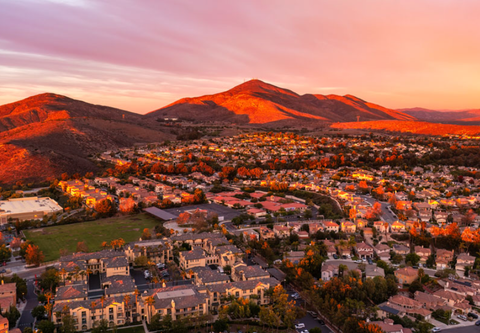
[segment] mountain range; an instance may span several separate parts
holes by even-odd
[[[174,139],[183,126],[164,124],[165,120],[172,118],[190,122],[207,124],[218,123],[227,124],[231,123],[264,127],[299,126],[312,128],[334,123],[352,123],[363,122],[403,123],[410,128],[417,119],[433,122],[438,120],[467,122],[480,120],[480,110],[470,110],[455,114],[422,109],[412,109],[394,110],[371,103],[354,96],[308,94],[300,95],[292,91],[257,80],[250,80],[227,91],[211,95],[181,99],[169,105],[143,115],[105,106],[91,104],[59,95],[48,93],[33,96],[20,101],[0,106],[0,184],[10,184],[18,181],[35,182],[58,176],[65,172],[71,174],[97,170],[91,156],[101,152],[140,143],[158,142]]]
[[[462,124],[475,125],[480,125],[480,109],[461,110],[455,111],[447,111],[433,110],[422,108],[413,108],[399,109],[398,111],[405,113],[423,121],[438,123]]]

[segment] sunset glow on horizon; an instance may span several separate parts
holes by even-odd
[[[364,100],[390,108],[421,107],[440,110],[480,109],[480,22],[477,17],[480,12],[480,2],[471,0],[387,1],[383,0],[309,1],[294,2],[264,1],[190,1],[118,0],[114,1],[86,0],[5,0],[0,5],[0,105],[16,101],[39,93],[50,92],[96,104],[106,105],[140,113],[145,113],[160,108],[181,98],[212,94],[227,90],[253,77],[298,93],[354,95]]]

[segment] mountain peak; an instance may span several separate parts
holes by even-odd
[[[270,84],[257,79],[253,79],[236,86],[230,90],[212,95],[181,99],[161,109],[148,113],[146,117],[162,118],[175,117],[187,120],[205,122],[214,121],[259,124],[272,123],[280,121],[288,121],[289,125],[310,123],[314,121],[356,121],[360,116],[362,120],[388,120],[392,119],[405,120],[415,120],[415,118],[394,110],[389,109],[370,103],[351,95],[342,96],[332,95],[327,96],[306,94],[301,96],[293,91]]]

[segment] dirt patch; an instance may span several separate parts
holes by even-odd
[[[42,228],[38,229],[34,229],[30,231],[32,232],[43,232],[44,229]]]

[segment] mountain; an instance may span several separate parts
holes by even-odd
[[[412,116],[420,120],[425,121],[439,123],[464,124],[475,125],[480,125],[480,109],[476,109],[453,111],[443,111],[426,109],[416,107],[418,108],[408,108],[397,110]]]
[[[379,131],[399,133],[408,133],[433,136],[431,135],[441,136],[446,134],[457,135],[461,135],[478,136],[480,133],[480,126],[446,124],[443,124],[419,121],[411,122],[413,121],[405,121],[384,120],[380,121],[360,122],[348,122],[331,124],[332,128],[348,130],[358,130]]]
[[[151,112],[146,115],[147,118],[160,119],[172,117],[176,117],[186,120],[202,122],[222,121],[222,122],[258,124],[287,124],[291,126],[308,123],[357,121],[357,116],[361,121],[380,120],[415,120],[415,118],[402,112],[386,108],[360,99],[354,96],[348,95],[344,96],[311,94],[300,95],[292,91],[274,86],[259,80],[251,80],[222,93],[192,98],[183,98],[167,106]]]
[[[113,108],[90,104],[59,95],[47,93],[30,97],[20,101],[0,106],[0,183],[8,184],[19,181],[30,182],[41,181],[51,177],[57,177],[65,172],[72,174],[77,172],[82,173],[96,170],[96,165],[87,157],[103,151],[130,146],[136,143],[156,142],[172,138],[169,134],[162,132],[160,126],[149,122],[141,115]]]

